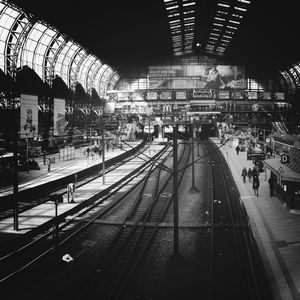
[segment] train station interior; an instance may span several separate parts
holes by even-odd
[[[0,249],[0,294],[10,293],[4,299],[161,299],[300,300],[300,59],[297,39],[298,17],[296,4],[253,0],[179,0],[76,2],[54,0],[48,3],[34,1],[0,0]]]

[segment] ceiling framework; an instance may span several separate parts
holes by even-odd
[[[250,0],[188,0],[164,0],[165,7],[169,24],[171,35],[174,55],[182,55],[192,53],[201,50],[209,54],[218,55],[223,55],[247,14],[248,9],[251,2]]]
[[[40,78],[51,86],[55,76],[61,77],[68,87],[74,89],[79,82],[88,93],[94,87],[100,97],[106,97],[106,92],[109,87],[114,88],[113,84],[119,77],[116,71],[109,66],[105,64],[98,58],[83,47],[75,42],[52,26],[41,20],[37,20],[33,15],[26,13],[19,8],[7,1],[0,0],[0,67],[5,73],[14,77],[17,69],[27,66],[35,71]],[[105,76],[99,72],[101,66],[105,66]]]
[[[166,10],[171,33],[173,48],[174,55],[181,55],[191,53],[193,48],[194,38],[195,20],[195,16],[196,2],[192,0],[164,0]]]

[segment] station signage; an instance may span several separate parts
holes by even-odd
[[[211,99],[213,95],[212,96],[212,91],[210,90],[193,90],[193,98],[196,99]]]
[[[217,98],[222,99],[229,99],[230,97],[230,92],[228,91],[220,91],[218,92],[219,96],[218,94],[219,97]]]
[[[285,154],[282,154],[281,157],[281,163],[286,164],[290,163],[289,162],[289,155]]]

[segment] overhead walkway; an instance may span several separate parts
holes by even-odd
[[[247,152],[239,152],[238,156],[235,149],[227,144],[220,148],[229,166],[238,188],[241,199],[244,204],[250,219],[250,223],[255,235],[273,294],[275,300],[293,300],[300,299],[300,211],[292,210],[288,209],[285,204],[275,192],[275,196],[270,196],[268,181],[270,175],[270,171],[264,172],[259,175],[260,182],[259,193],[259,197],[255,197],[252,187],[252,183],[248,182],[244,183],[241,175],[243,167],[249,168],[253,168],[253,162],[247,159]],[[221,146],[220,140],[217,138],[210,139],[219,146]]]

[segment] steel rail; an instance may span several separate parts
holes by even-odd
[[[168,198],[160,209],[159,215],[155,217],[154,221],[152,220],[153,225],[150,228],[146,226],[147,223],[151,217],[155,208],[159,200],[166,191],[171,192],[168,194],[172,195],[173,186],[169,186],[169,189],[166,189],[171,180],[171,179],[174,176],[170,175],[166,183],[157,194],[155,200],[152,204],[150,208],[147,212],[147,216],[144,220],[141,225],[136,227],[139,232],[137,237],[118,276],[110,293],[108,299],[118,299],[121,295],[141,260],[144,256],[147,250],[150,246],[153,239],[157,231],[159,223],[163,220],[172,202],[173,197],[168,197]],[[186,165],[189,159],[190,151],[188,155],[185,155],[185,151],[188,147],[185,147],[179,160],[179,164],[182,163]],[[178,186],[181,183],[186,169],[184,167],[184,171],[181,174],[178,182]],[[184,155],[188,158],[186,162],[183,161]],[[150,231],[147,235],[145,233],[146,229]],[[142,239],[146,235],[146,241]]]
[[[235,247],[237,256],[240,262],[240,267],[244,277],[243,284],[249,287],[244,286],[243,292],[245,293],[248,291],[252,290],[254,284],[255,293],[258,300],[260,298],[258,288],[257,280],[255,274],[249,248],[245,234],[245,228],[248,228],[248,225],[245,219],[242,215],[242,207],[240,202],[232,203],[232,193],[228,185],[228,182],[225,178],[226,171],[219,153],[212,153],[217,158],[222,174],[222,179],[224,188],[225,186],[226,194],[227,204],[230,216],[230,225],[232,229],[235,243]],[[243,235],[243,240],[246,244],[247,257],[244,257],[244,251],[245,247],[243,247],[241,237],[237,228],[236,224],[241,224]],[[245,269],[246,265],[248,270],[250,269],[251,278],[251,285],[250,283],[248,274]]]
[[[89,207],[73,218],[67,221],[61,226],[57,229],[60,231],[64,228],[66,228],[72,224],[79,217],[85,214],[92,209],[96,207],[126,185],[130,181],[132,181],[133,176],[137,177],[143,173],[148,167],[146,162],[140,170],[138,174],[134,174],[112,191],[111,193]],[[26,245],[0,258],[0,263],[3,263],[8,260],[22,253],[29,248],[36,246],[51,235],[54,232],[50,231],[40,236]],[[8,275],[0,279],[0,284],[1,284],[23,271],[40,259],[51,252],[53,248],[53,244],[51,244],[49,248],[41,254],[36,257],[17,270],[12,272]],[[80,232],[88,226],[95,220],[106,213],[122,200],[116,201],[95,216],[90,222],[86,223],[82,227],[78,229],[63,240],[59,242],[59,245],[62,245]],[[168,147],[165,147],[159,154],[158,152],[154,161],[159,160],[162,155],[167,151]],[[135,171],[131,173],[137,173]],[[145,180],[143,178],[141,181]]]

